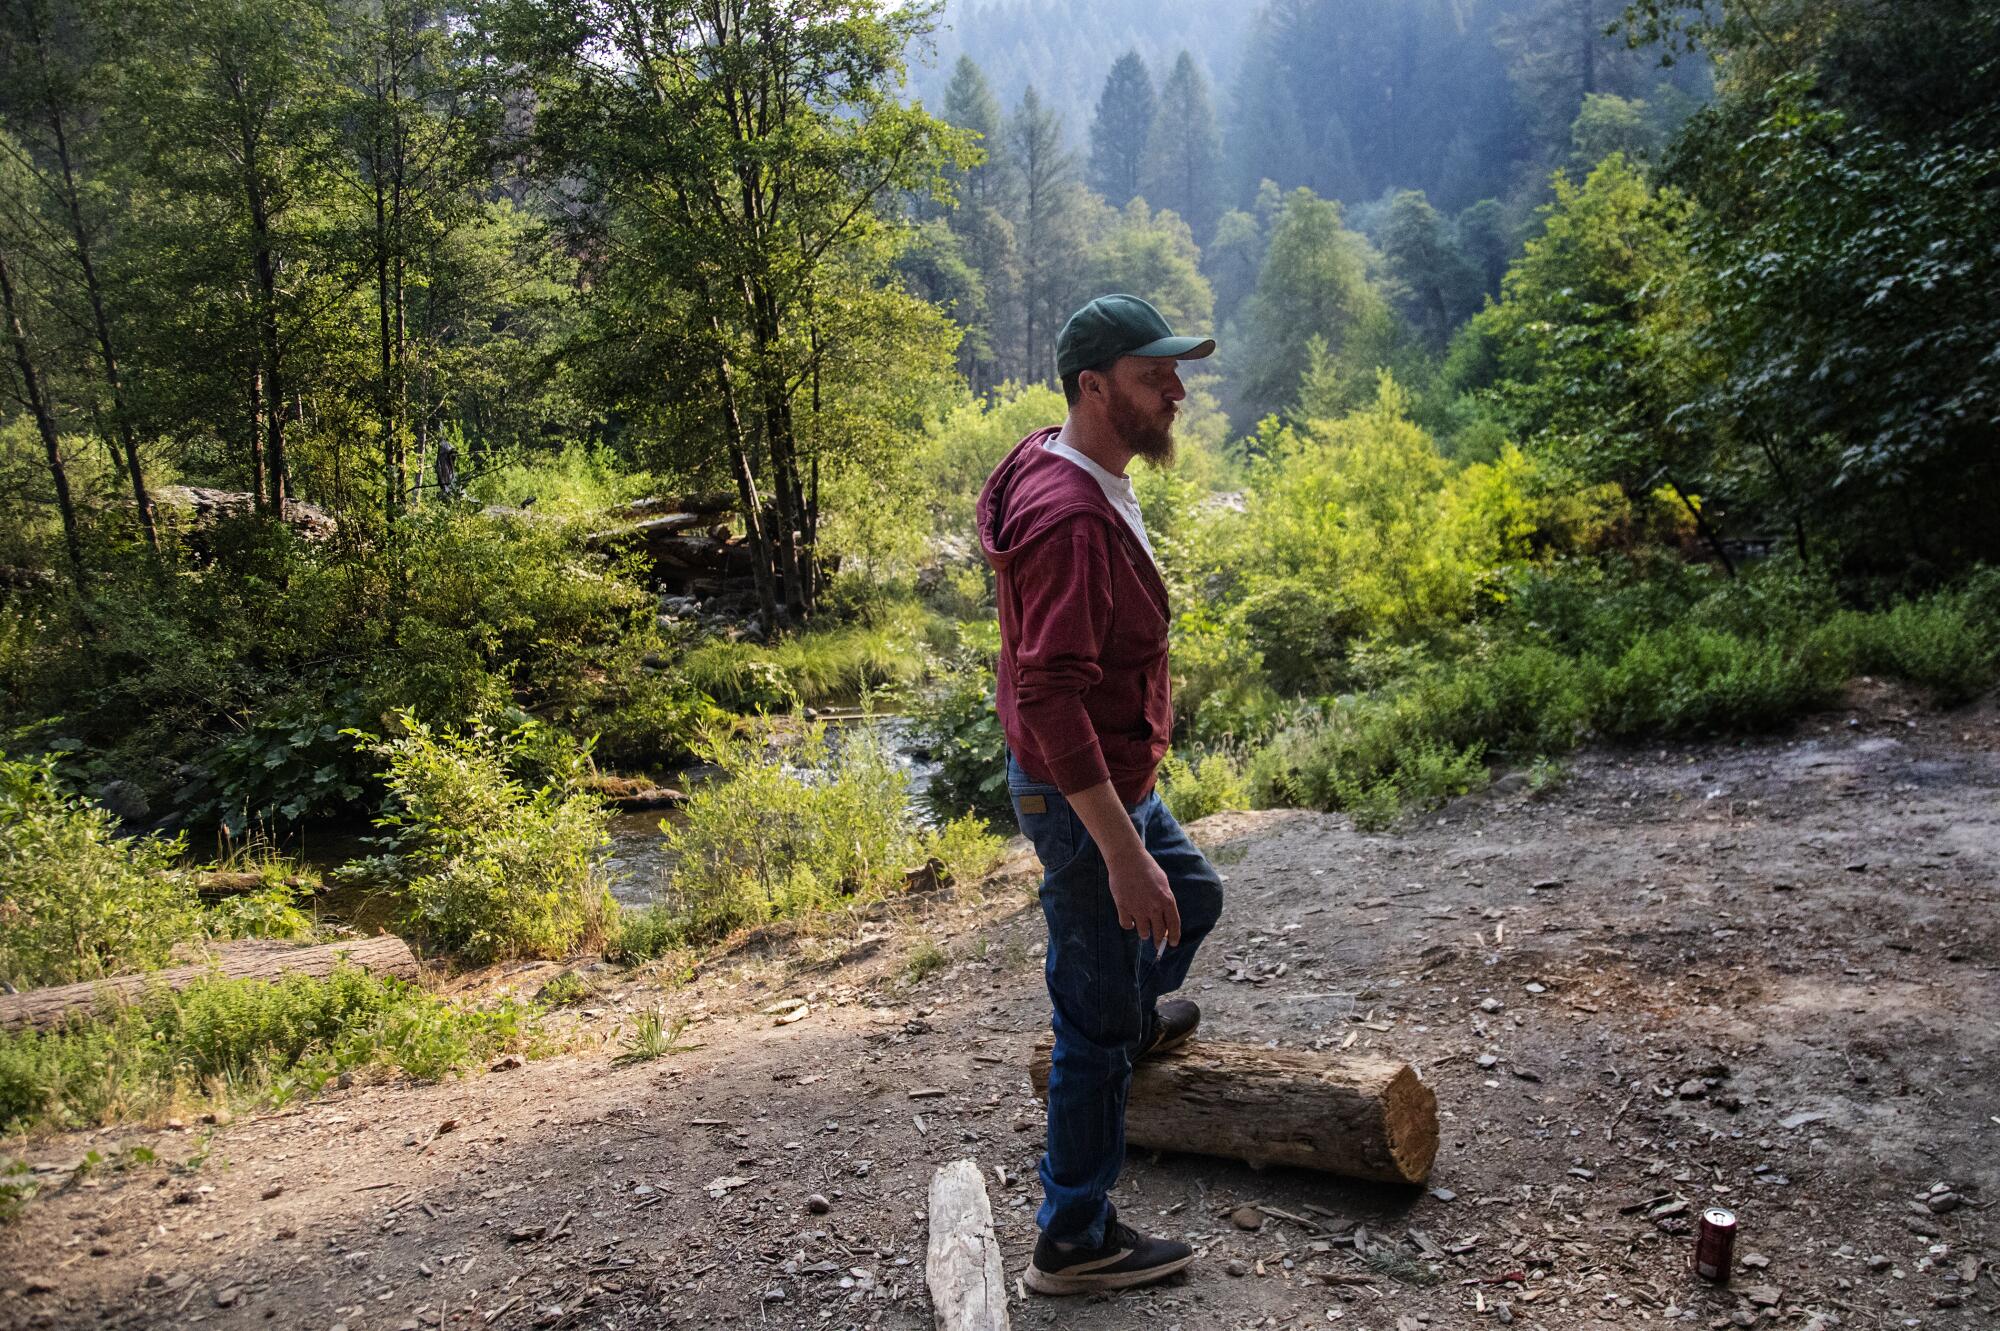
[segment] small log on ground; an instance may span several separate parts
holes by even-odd
[[[216,900],[263,891],[270,884],[263,876],[255,872],[218,870],[195,875],[193,880],[198,894],[203,900]],[[282,880],[282,885],[298,892],[310,892],[313,886],[309,881],[293,876],[289,876]]]
[[[0,1030],[55,1029],[73,1014],[87,1014],[105,1005],[134,1001],[153,988],[181,989],[210,975],[231,979],[280,979],[294,974],[323,979],[344,963],[376,974],[414,980],[420,965],[406,942],[392,934],[325,944],[224,956],[210,963],[34,990],[14,995],[0,995]]]
[[[961,1158],[937,1169],[929,1189],[929,1230],[926,1275],[939,1331],[1007,1331],[1009,1324],[1005,1278],[990,1207],[979,1168],[973,1160]]]
[[[1142,1061],[1135,1068],[1127,1104],[1127,1140],[1143,1148],[1227,1156],[1259,1165],[1288,1165],[1381,1182],[1417,1183],[1426,1179],[1439,1145],[1435,1095],[1406,1063],[1382,1056],[1310,1053],[1196,1039],[1181,1049]],[[1046,1038],[1036,1049],[1030,1071],[1037,1094],[1046,1097],[1052,1044]]]

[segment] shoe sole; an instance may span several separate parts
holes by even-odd
[[[1194,1261],[1195,1254],[1191,1253],[1184,1257],[1160,1266],[1125,1272],[1071,1276],[1044,1272],[1031,1264],[1025,1274],[1024,1280],[1029,1289],[1044,1295],[1061,1296],[1122,1289],[1153,1283],[1184,1270]]]
[[[1143,1059],[1171,1051],[1186,1044],[1198,1033],[1195,1028],[1177,1036],[1165,1039],[1148,1048],[1139,1058]]]

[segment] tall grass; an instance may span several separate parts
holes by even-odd
[[[951,645],[951,624],[910,603],[886,608],[868,621],[796,634],[770,645],[714,639],[691,650],[678,665],[685,680],[720,704],[739,711],[774,710],[853,702],[869,691],[917,684],[929,676],[936,653]]]
[[[976,878],[996,860],[999,843],[970,815],[937,831],[922,826],[912,811],[905,774],[893,763],[872,727],[855,727],[831,738],[823,725],[812,725],[799,732],[746,739],[718,729],[703,738],[702,754],[726,775],[692,789],[681,821],[662,825],[668,850],[678,857],[665,895],[678,943],[709,941],[743,925],[814,912],[900,890],[905,872],[936,857],[951,877]],[[651,951],[670,945],[657,917],[635,931]]]
[[[508,1000],[483,1008],[458,1007],[405,982],[344,968],[323,980],[293,975],[276,981],[215,979],[200,981],[179,992],[157,988],[129,1006],[73,1019],[58,1031],[0,1034],[0,1133],[69,1129],[139,1119],[187,1105],[251,1100],[274,1104],[314,1092],[339,1074],[373,1068],[434,1080],[506,1049],[530,1047],[534,1034],[533,1012]]]

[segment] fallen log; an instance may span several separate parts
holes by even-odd
[[[1196,1039],[1177,1051],[1144,1060],[1135,1067],[1127,1104],[1127,1141],[1147,1149],[1194,1152],[1237,1158],[1259,1166],[1288,1165],[1389,1183],[1417,1183],[1426,1179],[1438,1147],[1435,1095],[1406,1063],[1382,1056],[1310,1053]],[[1030,1071],[1037,1094],[1046,1097],[1051,1045],[1045,1038],[1036,1048]]]
[[[1005,1278],[990,1206],[978,1165],[970,1159],[961,1159],[937,1168],[929,1189],[929,1231],[926,1266],[926,1278],[939,1331],[1009,1331]]]
[[[0,1030],[51,1029],[61,1026],[71,1015],[87,1014],[101,1006],[132,1002],[153,988],[183,989],[193,982],[210,977],[274,980],[297,974],[322,979],[344,963],[375,974],[414,980],[420,965],[406,942],[393,934],[318,945],[269,949],[223,956],[209,963],[40,989],[13,995],[0,995]]]
[[[192,875],[197,894],[204,900],[216,900],[260,892],[272,884],[262,875],[254,872],[216,870]],[[281,880],[281,885],[300,893],[309,893],[315,890],[315,883],[293,875]]]

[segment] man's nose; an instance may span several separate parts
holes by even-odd
[[[1186,392],[1184,387],[1177,375],[1170,377],[1164,394],[1169,401],[1179,401],[1185,398]]]

